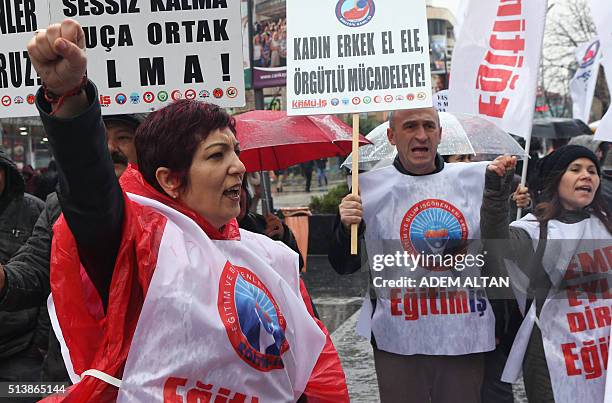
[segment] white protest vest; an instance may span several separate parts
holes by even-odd
[[[480,239],[479,218],[487,162],[446,164],[441,172],[423,176],[404,175],[391,166],[360,175],[360,192],[362,197],[366,227],[365,236],[372,280],[379,276],[389,280],[397,280],[405,276],[415,278],[432,276],[459,277],[478,277],[480,269],[471,266],[461,271],[453,269],[441,272],[419,267],[410,269],[402,265],[375,270],[374,260],[379,256],[406,252],[417,255],[423,252],[443,255],[444,251],[463,240]],[[357,332],[368,338],[373,333],[378,348],[395,354],[458,355],[494,350],[494,316],[483,290],[457,288],[451,293],[440,291],[430,299],[429,295],[402,287],[376,288],[376,305],[373,314],[369,295],[365,299]]]
[[[173,401],[194,402],[231,401],[244,403],[295,402],[302,394],[327,339],[306,309],[299,290],[298,256],[282,243],[273,241],[265,236],[241,230],[241,240],[211,240],[196,223],[179,212],[153,200],[128,193],[131,200],[153,208],[168,218],[159,248],[156,266],[135,331],[119,389],[118,402],[160,402]],[[103,379],[105,375],[89,374]]]
[[[524,357],[534,325],[540,328],[555,401],[559,403],[568,402],[604,402],[604,396],[612,304],[612,291],[607,291],[612,284],[607,278],[612,270],[612,240],[607,230],[598,218],[592,217],[575,224],[565,224],[556,220],[549,220],[546,249],[542,260],[542,264],[552,283],[551,290],[543,304],[539,317],[536,317],[536,305],[532,303],[515,338],[502,378],[505,382],[515,382],[520,375]],[[525,229],[534,241],[534,251],[539,241],[539,224],[534,216],[530,214],[515,222],[510,226]],[[506,264],[518,270],[513,262],[506,260]],[[561,282],[567,284],[560,287]]]

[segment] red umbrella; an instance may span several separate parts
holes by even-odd
[[[249,172],[273,170],[281,170],[302,162],[335,156],[346,156],[351,152],[352,142],[352,128],[334,116],[330,115],[304,116],[287,116],[285,111],[256,110],[235,116],[236,120],[237,138],[240,143],[241,152],[240,157]],[[360,135],[360,145],[371,144],[366,138]]]

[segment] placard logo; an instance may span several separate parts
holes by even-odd
[[[183,98],[183,95],[180,90],[173,90],[171,93],[171,99],[175,101]]]
[[[103,107],[109,107],[111,104],[111,97],[107,95],[100,95],[99,98],[100,105]]]
[[[230,98],[236,98],[238,94],[238,90],[234,87],[229,87],[228,89],[227,87],[226,93],[229,99]]]
[[[130,94],[129,99],[131,104],[139,104],[140,102],[140,97],[139,93],[135,92],[134,92]]]
[[[371,21],[375,12],[375,7],[374,0],[339,0],[335,8],[336,18],[344,25],[350,27],[359,27],[364,25]]]
[[[160,102],[166,102],[168,99],[168,94],[167,92],[162,90],[158,92],[157,97]]]
[[[185,98],[185,99],[189,100],[193,100],[195,99],[197,95],[195,90],[193,89],[187,89],[184,94]]]
[[[147,103],[151,103],[155,100],[155,96],[152,92],[148,91],[143,94],[143,101]]]
[[[123,105],[127,102],[127,97],[126,95],[122,93],[118,93],[115,97],[116,104]]]

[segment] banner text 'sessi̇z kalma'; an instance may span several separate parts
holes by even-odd
[[[0,116],[24,116],[37,114],[33,105],[33,95],[40,84],[27,59],[26,45],[35,30],[46,27],[49,22],[60,22],[67,18],[76,19],[83,27],[89,62],[87,75],[97,84],[104,113],[109,114],[142,112],[157,109],[174,100],[183,98],[209,101],[224,107],[244,106],[244,88],[240,2],[223,0],[185,0],[180,2],[167,0],[104,0],[94,1],[72,0],[55,1],[50,3],[36,0],[10,0],[0,4],[0,80]]]

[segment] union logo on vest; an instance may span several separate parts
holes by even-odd
[[[227,262],[221,275],[219,286],[218,309],[231,343],[240,358],[255,369],[266,372],[271,370],[285,368],[281,356],[290,348],[285,335],[286,321],[271,293],[257,275],[246,268],[235,266]]]
[[[403,217],[400,226],[400,239],[405,250],[409,253],[415,255],[419,254],[430,255],[443,255],[449,252],[457,254],[468,238],[468,228],[464,217],[460,210],[446,201],[438,199],[427,199],[414,204]],[[445,270],[446,268],[440,265],[428,268],[435,270]]]
[[[359,27],[368,23],[374,17],[375,7],[374,0],[339,0],[335,9],[336,15],[339,21],[344,25],[351,27]]]

